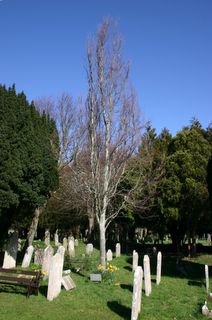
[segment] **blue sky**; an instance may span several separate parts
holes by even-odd
[[[43,96],[58,96],[65,91],[70,93],[75,97],[86,94],[85,54],[87,37],[95,33],[97,27],[106,15],[119,20],[119,28],[124,40],[124,55],[131,64],[131,81],[137,93],[140,107],[145,120],[150,120],[158,133],[166,126],[173,134],[180,130],[184,125],[188,125],[192,117],[198,118],[204,128],[212,121],[212,0],[0,0],[0,38],[1,42],[0,57],[0,83],[8,85],[16,84],[17,91],[24,91],[30,101]]]

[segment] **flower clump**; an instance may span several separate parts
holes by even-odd
[[[100,264],[99,264],[97,268],[98,268],[99,271],[106,272],[115,272],[119,270],[119,268],[118,268],[114,265],[113,265],[108,262],[107,261],[106,268],[104,268],[104,266]]]

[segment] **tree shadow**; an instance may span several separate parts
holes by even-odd
[[[41,285],[39,288],[39,293],[44,296],[47,297],[48,286],[46,285]]]
[[[112,311],[117,314],[123,319],[128,320],[130,320],[131,316],[131,310],[130,308],[123,305],[116,301],[109,301],[108,300],[107,305],[111,310]]]

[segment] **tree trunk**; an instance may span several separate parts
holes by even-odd
[[[88,207],[87,209],[88,219],[88,238],[90,239],[92,238],[92,234],[94,229],[94,213],[92,208]]]
[[[105,227],[105,223],[101,221],[99,224],[100,234],[100,262],[103,267],[106,268],[106,241],[105,234],[106,232]]]
[[[27,236],[27,246],[33,245],[32,244],[32,243],[34,239],[36,233],[39,220],[39,219],[41,212],[41,208],[37,207],[35,210],[33,220],[32,218],[32,222]]]

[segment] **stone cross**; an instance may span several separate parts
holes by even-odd
[[[116,246],[116,258],[121,256],[121,247],[120,243],[117,243]]]
[[[46,273],[48,276],[49,272],[49,271],[51,260],[52,257],[54,252],[52,247],[49,244],[49,246],[45,248],[43,256],[42,271],[42,273]]]
[[[31,260],[34,249],[34,248],[32,245],[28,247],[24,256],[22,263],[22,267],[24,268],[29,267]]]
[[[68,248],[69,256],[71,257],[75,257],[75,251],[74,240],[71,236],[68,241]]]
[[[209,290],[209,270],[208,265],[205,265],[205,272],[206,286],[206,291],[208,294]]]
[[[146,255],[145,254],[143,262],[144,268],[144,276],[145,292],[146,296],[149,296],[151,293],[151,279],[150,266],[150,262],[149,257],[150,256]]]
[[[5,253],[4,255],[3,268],[15,268],[16,266],[16,262],[18,247],[18,234],[16,231],[12,230],[9,235],[9,238],[6,247]]]
[[[34,254],[34,264],[40,265],[44,264],[43,263],[44,249],[37,249]]]
[[[63,240],[63,246],[67,252],[68,245],[68,242],[66,237],[64,237]]]
[[[64,256],[65,250],[63,246],[60,246],[58,249],[56,254],[51,258],[51,262],[49,272],[48,289],[47,294],[47,298],[50,302],[51,301],[58,296],[61,290],[62,276],[63,267],[64,261]]]
[[[111,250],[109,249],[106,254],[106,260],[108,261],[112,261],[113,259],[113,255]]]
[[[156,284],[159,285],[161,280],[161,276],[162,260],[162,255],[160,251],[159,251],[157,255],[157,265],[156,280]]]
[[[93,252],[93,244],[92,243],[88,243],[86,247],[86,253],[87,255],[91,255]]]
[[[50,234],[49,230],[46,230],[45,233],[45,240],[44,241],[46,246],[49,246],[50,242]]]
[[[138,254],[134,249],[133,252],[133,264],[132,271],[135,271],[138,265],[138,258],[139,258]]]
[[[141,307],[142,289],[142,283],[143,275],[143,271],[141,266],[137,266],[137,267],[134,274],[133,290],[132,307],[131,316],[131,320],[137,320],[138,314],[140,313]]]

